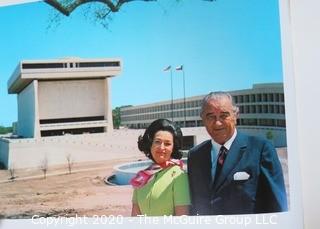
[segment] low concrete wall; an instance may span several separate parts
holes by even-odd
[[[273,144],[277,148],[281,147],[285,147],[287,146],[286,135],[286,131],[282,128],[273,128],[263,127],[255,128],[251,127],[242,126],[236,128],[243,133],[250,135],[259,136],[267,139],[267,134],[270,130],[273,139],[269,139]],[[199,144],[204,141],[211,138],[210,137],[205,128],[206,127],[195,127],[191,128],[182,128],[183,135],[194,135],[196,136],[195,140],[195,144]]]
[[[7,140],[7,149],[5,144],[1,144],[1,161],[5,164],[13,164],[15,169],[22,168],[34,168],[39,167],[43,164],[43,160],[47,160],[48,166],[64,164],[67,164],[67,157],[70,153],[72,161],[77,162],[95,161],[113,159],[133,157],[142,155],[137,146],[137,140],[138,136],[141,131],[137,131],[133,133],[130,131],[124,131],[124,132],[111,135],[105,134],[96,134],[76,135],[52,137],[48,137],[37,139],[13,139]],[[9,159],[4,156],[9,154]]]
[[[77,162],[86,162],[103,160],[124,158],[144,156],[138,149],[137,144],[138,136],[143,134],[145,130],[122,129],[120,130],[115,130],[111,133],[72,135],[50,137],[46,137],[35,139],[0,139],[0,161],[7,167],[11,165],[16,169],[21,168],[33,168],[42,166],[44,160],[47,160],[48,166],[64,164],[67,164],[67,155],[71,156],[72,161]],[[195,136],[195,145],[211,138],[204,127],[195,127],[191,128],[181,128],[184,136],[190,135]],[[285,136],[285,132],[277,131],[273,131],[275,147],[284,146]],[[265,132],[257,132],[256,134],[261,136],[266,137]],[[248,129],[248,134],[255,134],[254,129]],[[241,131],[246,131],[241,129]]]

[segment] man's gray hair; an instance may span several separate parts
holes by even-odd
[[[225,98],[229,100],[231,102],[233,111],[236,116],[238,115],[239,111],[239,109],[235,104],[232,98],[231,94],[230,94],[226,92],[221,91],[217,91],[215,92],[211,92],[208,94],[203,98],[201,107],[200,116],[202,116],[202,112],[203,113],[206,106],[209,102],[211,100],[220,100]]]

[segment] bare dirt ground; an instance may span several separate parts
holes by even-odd
[[[132,187],[128,185],[122,186],[110,186],[105,184],[103,180],[106,176],[112,175],[113,171],[113,166],[130,161],[135,161],[139,158],[127,158],[129,159],[114,160],[94,163],[78,164],[73,166],[73,172],[69,174],[66,166],[55,167],[48,170],[48,175],[45,179],[41,170],[26,170],[14,171],[18,178],[14,181],[2,182],[10,179],[10,173],[6,170],[0,170],[0,209],[0,218],[30,218],[34,215],[49,217],[50,216],[76,216],[111,215],[118,215],[129,216],[131,211],[131,203]],[[30,177],[34,178],[22,180],[25,177]],[[49,175],[57,173],[61,175]]]
[[[74,164],[72,173],[68,175],[68,170],[66,165],[49,168],[47,177],[44,179],[41,169],[23,170],[15,170],[16,180],[10,181],[10,174],[8,170],[0,170],[0,218],[9,218],[13,219],[26,218],[30,218],[34,215],[47,217],[54,216],[77,216],[112,215],[130,216],[131,208],[131,203],[132,187],[128,185],[122,186],[110,186],[105,184],[103,179],[113,174],[113,166],[123,163],[146,159],[142,156],[106,161]],[[283,168],[286,184],[287,194],[289,191],[287,160],[287,153],[286,148],[280,148],[278,152]]]

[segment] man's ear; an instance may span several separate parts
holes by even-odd
[[[237,124],[237,119],[240,117],[239,112],[235,112],[234,115],[235,118],[234,119],[235,124]]]

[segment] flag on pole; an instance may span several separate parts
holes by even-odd
[[[163,69],[163,71],[167,71],[171,69],[171,65],[167,66],[167,67]]]
[[[177,66],[176,69],[178,71],[184,70],[183,69],[183,65],[179,65],[181,66]]]

